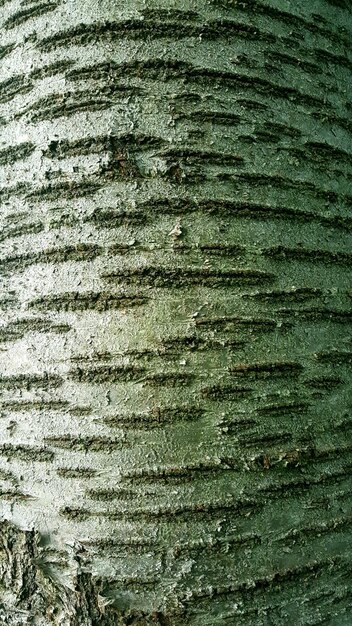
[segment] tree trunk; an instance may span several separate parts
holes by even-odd
[[[54,1],[0,0],[1,39],[0,56],[1,347],[0,532],[0,623],[5,625],[70,626],[146,625],[175,626],[351,624],[351,402],[349,376],[351,365],[351,129],[352,12],[348,0],[165,0],[116,2],[107,0]]]

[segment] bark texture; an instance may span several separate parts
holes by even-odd
[[[346,625],[351,623],[351,477],[352,469],[350,372],[352,363],[351,326],[351,131],[352,12],[348,0],[247,0],[59,1],[0,0],[0,303],[1,311],[0,344],[0,482],[0,623],[6,625],[104,626],[157,624],[161,626]]]

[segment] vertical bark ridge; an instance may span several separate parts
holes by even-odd
[[[156,1],[149,10],[132,1],[120,7],[108,2],[34,2],[1,1],[0,96],[0,295],[1,507],[0,619],[9,624],[36,622],[61,626],[129,624],[191,625],[325,623],[340,625],[350,623],[351,472],[352,464],[350,400],[351,248],[351,10],[344,0],[317,0],[312,7],[305,2],[212,0],[206,7],[190,0],[170,7]]]

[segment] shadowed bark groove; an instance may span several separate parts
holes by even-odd
[[[0,625],[9,626],[278,626],[323,624],[349,626],[352,620],[350,581],[352,565],[351,326],[352,125],[351,121],[352,13],[348,0],[181,0],[144,3],[88,0],[0,0]]]

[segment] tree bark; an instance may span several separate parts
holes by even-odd
[[[325,624],[337,626],[351,624],[351,399],[349,378],[351,366],[351,123],[352,13],[348,0],[165,0],[116,2],[107,0],[55,1],[0,0],[0,197],[1,417],[0,462],[0,623],[69,626],[147,625],[178,626]]]

